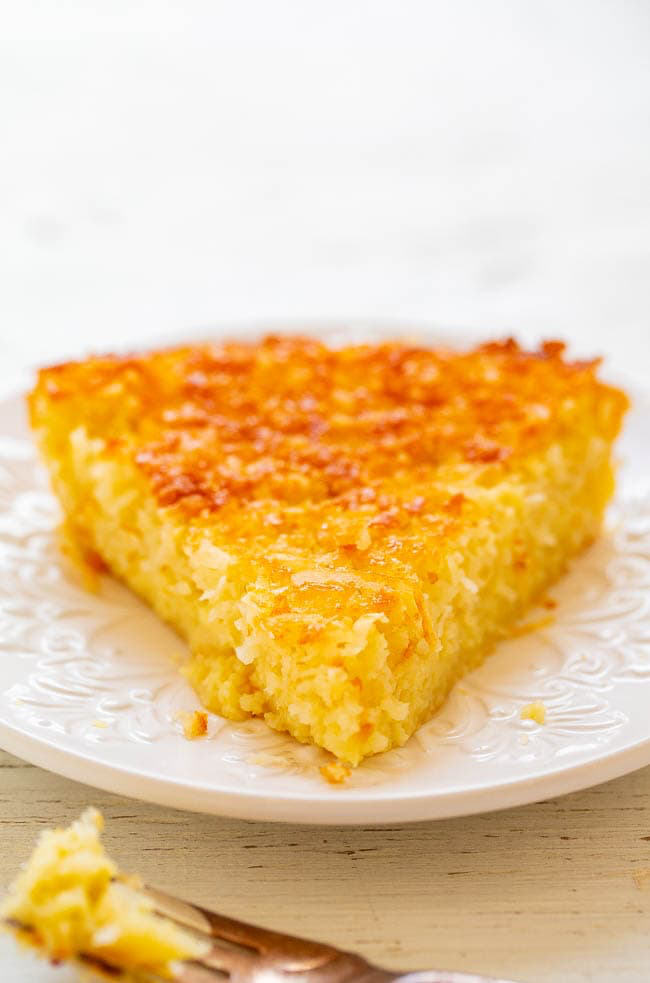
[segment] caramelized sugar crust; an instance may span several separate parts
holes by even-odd
[[[567,424],[562,402],[587,396],[596,400],[606,387],[594,377],[598,361],[570,362],[563,359],[564,344],[550,340],[535,353],[524,352],[513,339],[487,344],[465,354],[392,342],[333,350],[313,339],[268,336],[260,343],[231,343],[180,348],[138,357],[104,357],[43,370],[38,387],[54,402],[83,394],[85,426],[107,439],[115,452],[130,445],[137,466],[147,477],[160,506],[174,506],[193,518],[264,504],[268,524],[280,527],[282,506],[330,501],[346,508],[376,512],[376,525],[395,528],[425,508],[425,500],[408,494],[409,485],[425,483],[441,465],[505,463],[560,439]]]

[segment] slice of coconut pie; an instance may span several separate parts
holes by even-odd
[[[92,563],[103,562],[188,640],[192,655],[185,672],[206,708],[235,720],[255,715],[304,742],[315,742],[350,764],[404,742],[441,705],[454,681],[480,662],[498,638],[564,570],[568,560],[594,539],[613,488],[612,447],[628,402],[624,394],[596,379],[597,362],[567,362],[560,342],[526,353],[512,340],[459,352],[392,342],[334,349],[310,338],[269,337],[257,343],[204,344],[126,357],[100,357],[43,369],[30,399],[31,418],[73,541]]]

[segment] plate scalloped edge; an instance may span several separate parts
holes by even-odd
[[[97,595],[88,594],[59,555],[55,540],[57,509],[25,431],[19,396],[0,404],[0,422],[8,436],[0,438],[0,742],[6,749],[55,772],[109,790],[171,806],[247,818],[326,823],[375,823],[439,818],[516,805],[586,787],[650,763],[650,453],[642,440],[650,402],[644,394],[637,399],[624,435],[620,489],[602,538],[580,559],[553,592],[557,605],[550,622],[538,630],[501,644],[483,666],[459,683],[441,712],[419,730],[406,747],[371,759],[355,770],[343,788],[326,786],[318,769],[330,757],[317,748],[301,745],[255,719],[238,725],[210,715],[208,738],[190,743],[183,737],[177,714],[197,704],[176,668],[184,644],[128,591],[108,578]],[[544,726],[520,717],[521,707],[541,699],[548,710]]]

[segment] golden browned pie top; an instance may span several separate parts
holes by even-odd
[[[128,454],[148,481],[160,505],[170,507],[200,523],[218,512],[222,522],[247,520],[277,536],[304,506],[323,516],[323,510],[363,514],[363,528],[391,534],[408,526],[409,518],[431,511],[433,497],[437,512],[454,517],[462,507],[463,494],[447,494],[441,486],[442,475],[462,479],[490,468],[506,471],[524,456],[548,445],[570,429],[577,407],[588,408],[593,419],[602,418],[603,435],[613,436],[627,403],[624,394],[596,380],[597,361],[568,362],[561,342],[545,342],[537,352],[524,352],[514,340],[491,343],[463,353],[393,342],[334,349],[312,338],[270,336],[259,342],[197,345],[135,356],[94,358],[44,369],[31,399],[33,417],[38,417],[41,396],[53,404],[71,400],[80,425],[106,441],[106,453]],[[342,548],[356,549],[349,521],[344,523]]]
[[[320,611],[325,604],[347,610],[382,610],[394,601],[391,583],[404,582],[419,567],[434,583],[431,562],[464,524],[474,524],[490,507],[481,490],[495,485],[512,488],[536,454],[559,440],[615,437],[628,401],[623,393],[596,379],[597,362],[566,362],[561,342],[547,342],[536,352],[525,352],[511,339],[462,353],[395,342],[333,349],[311,338],[268,337],[259,342],[196,345],[134,356],[99,357],[43,369],[29,400],[33,425],[49,433],[46,452],[51,458],[66,454],[69,432],[82,426],[91,438],[101,437],[100,456],[132,466],[170,518],[184,523],[196,544],[205,535],[276,584],[290,584],[292,608]],[[278,594],[273,612],[281,621],[289,595]]]

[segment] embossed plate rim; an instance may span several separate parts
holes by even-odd
[[[74,733],[63,740],[9,714],[6,699],[0,708],[0,745],[31,762],[72,779],[110,791],[172,807],[250,819],[326,824],[378,824],[390,822],[407,822],[469,814],[514,806],[574,791],[621,775],[650,763],[650,720],[646,732],[624,735],[614,712],[607,728],[615,736],[606,738],[610,745],[582,755],[582,760],[562,761],[550,753],[550,763],[533,759],[531,774],[507,777],[507,764],[501,780],[495,780],[495,760],[474,768],[474,779],[463,775],[462,756],[456,782],[449,781],[449,773],[443,787],[434,787],[436,771],[428,758],[420,775],[420,786],[409,784],[413,776],[407,759],[413,757],[411,745],[403,752],[392,752],[393,758],[401,753],[407,763],[392,773],[388,768],[380,784],[340,789],[308,782],[301,788],[302,774],[287,778],[295,787],[278,788],[271,770],[265,768],[240,783],[234,780],[232,771],[206,779],[205,774],[170,778],[143,762],[143,747],[132,746],[132,763],[111,748],[110,740],[94,746]],[[0,401],[0,430],[22,436],[20,425],[15,423],[20,415],[20,396],[14,395]],[[617,687],[631,687],[637,666],[628,666],[627,682],[616,681],[616,671],[595,684],[595,690],[608,693]],[[160,751],[177,753],[181,741],[181,755],[192,752],[194,747],[170,732],[161,737]],[[510,725],[510,744],[514,741],[515,727],[520,734],[521,726],[511,713],[497,717],[493,729]],[[646,421],[649,414],[650,398],[645,391],[639,391],[635,415]],[[248,768],[249,757],[244,759],[246,739],[254,743],[258,738],[254,731],[245,738],[236,767]],[[643,460],[643,486],[650,491],[650,461]],[[650,683],[646,674],[638,684],[647,699]],[[448,742],[451,758],[464,739],[462,733],[454,748],[454,738]],[[435,751],[445,743],[435,731],[431,742]],[[196,757],[205,763],[209,748],[204,748]],[[625,602],[626,581],[616,589]],[[378,773],[382,773],[383,759],[373,759]],[[613,560],[633,558],[631,554],[613,555]],[[49,683],[49,665],[41,679]],[[531,746],[542,731],[531,733]],[[426,787],[421,786],[423,775],[431,780]],[[518,740],[528,742],[527,733],[521,733]],[[607,698],[602,703],[605,709],[612,709]],[[641,625],[643,631],[650,622],[648,617]],[[0,691],[4,679],[0,664]],[[365,325],[356,325],[357,330],[366,331]],[[598,725],[593,725],[597,740]],[[578,712],[574,706],[572,721]],[[100,671],[97,677],[101,683],[103,679]],[[291,741],[276,735],[280,741]],[[559,710],[564,710],[560,697]],[[598,705],[590,709],[600,712]],[[643,510],[641,521],[647,516]],[[640,644],[645,645],[644,634]]]
[[[39,767],[94,788],[163,806],[195,812],[242,819],[313,825],[381,825],[395,822],[406,823],[453,818],[512,808],[572,793],[620,777],[650,764],[650,736],[578,765],[548,769],[527,778],[476,786],[461,786],[434,793],[397,792],[374,794],[374,790],[337,799],[332,796],[346,793],[275,793],[270,799],[267,793],[242,789],[235,792],[226,786],[172,782],[138,769],[104,764],[80,751],[71,753],[50,742],[0,720],[0,744],[3,749]],[[313,816],[313,806],[320,808],[318,819]]]

